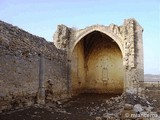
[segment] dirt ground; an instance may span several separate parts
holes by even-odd
[[[105,103],[107,99],[118,96],[119,95],[103,94],[80,94],[80,95],[73,97],[67,100],[59,101],[55,103],[49,103],[45,106],[40,106],[36,105],[29,107],[21,109],[9,111],[0,114],[0,120],[95,120],[95,117],[101,116],[105,113],[108,112],[108,107]]]

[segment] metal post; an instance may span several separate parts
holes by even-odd
[[[39,87],[38,94],[38,98],[37,102],[40,104],[45,104],[45,88],[44,84],[45,80],[44,82],[45,78],[45,60],[43,55],[41,54],[40,53],[39,66]]]

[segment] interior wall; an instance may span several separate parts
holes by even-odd
[[[123,77],[124,73],[123,72],[123,67],[122,54],[116,42],[114,42],[111,38],[104,34],[96,31],[94,31],[86,36],[81,40],[78,43],[74,49],[72,56],[71,69],[72,88],[72,92],[78,92],[78,93],[82,92],[111,93],[122,93],[124,88]]]
[[[78,43],[75,48],[73,52],[72,59],[71,71],[72,81],[71,83],[72,93],[78,93],[82,92],[82,91],[85,86],[85,66],[84,68],[85,63],[84,56],[84,52],[83,52],[84,50],[83,41],[82,41]]]
[[[96,40],[100,42],[98,43],[90,53],[88,57],[87,65],[88,71],[87,69],[86,84],[86,91],[89,92],[98,92],[117,93],[122,93],[123,91],[123,71],[122,56],[121,52],[117,44],[108,38],[107,40],[105,39]]]

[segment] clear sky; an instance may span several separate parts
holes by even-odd
[[[123,25],[123,20],[129,18],[135,18],[144,29],[143,37],[144,49],[144,61],[145,73],[160,74],[160,0],[0,0],[0,20],[10,23],[23,29],[35,35],[43,37],[48,41],[53,41],[52,38],[53,34],[56,30],[58,24],[64,24],[70,27],[75,27],[80,29],[93,24],[99,24],[108,25],[112,23],[119,25]]]

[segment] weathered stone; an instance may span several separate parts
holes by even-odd
[[[63,104],[59,101],[57,101],[57,104],[59,105]]]
[[[61,49],[65,49],[68,43],[66,42],[70,42],[67,40],[69,40],[70,34],[70,30],[69,29],[71,28],[69,28],[64,25],[58,25],[57,30],[54,35],[53,40],[54,38],[54,44],[55,44],[57,48]]]
[[[95,120],[102,120],[102,118],[100,117],[96,117]]]
[[[105,113],[105,115],[104,113],[102,118],[104,119],[102,120],[115,120],[116,119],[116,115],[114,114]]]
[[[153,109],[153,107],[149,106],[147,107],[143,107],[144,111],[149,112],[151,112]]]
[[[137,113],[141,113],[143,110],[142,106],[140,104],[136,104],[135,106],[134,104],[133,110]]]
[[[129,104],[125,104],[124,106],[124,110],[132,110],[133,109],[133,105]]]
[[[143,52],[142,35],[143,29],[138,23],[135,19],[127,19],[122,26],[119,26],[112,24],[108,26],[98,25],[89,26],[84,29],[74,30],[63,25],[59,25],[56,32],[54,36],[54,42],[57,47],[61,49],[65,49],[67,52],[67,59],[71,61],[67,63],[69,71],[70,71],[68,79],[71,88],[73,92],[80,91],[90,92],[92,89],[92,92],[117,92],[122,93],[124,89],[126,90],[132,88],[136,88],[139,81],[143,81]],[[124,87],[125,83],[125,89]],[[107,85],[107,90],[106,88]]]
[[[43,84],[46,90],[48,89],[46,85],[48,80],[49,80],[53,83],[55,83],[49,89],[53,91],[53,92],[50,97],[56,99],[60,99],[61,97],[62,96],[57,95],[61,93],[66,94],[66,52],[61,50],[59,50],[55,47],[53,43],[48,42],[43,38],[36,36],[33,35],[23,30],[2,21],[0,21],[0,102],[0,106],[4,106],[1,103],[7,101],[6,106],[18,107],[29,106],[34,104],[37,100],[37,94],[39,87],[39,54],[43,54],[46,62],[45,63],[45,80]],[[0,107],[3,109],[7,109],[7,107]],[[48,93],[45,95],[48,96]]]
[[[143,53],[142,34],[143,30],[142,28],[135,19],[129,19],[124,21],[124,25],[120,26],[112,24],[108,26],[99,25],[95,25],[78,30],[63,25],[59,25],[54,35],[54,44],[46,41],[45,39],[31,34],[23,30],[2,21],[0,21],[0,86],[0,106],[6,106],[19,107],[28,106],[38,102],[39,96],[43,96],[43,101],[49,102],[68,97],[70,93],[92,92],[101,93],[122,93],[128,90],[134,94],[138,92],[137,87],[139,83],[139,79],[143,81]],[[120,103],[119,108],[124,104],[123,95],[106,101],[107,105],[110,106],[111,111],[115,106],[112,108],[113,105]],[[39,77],[42,75],[41,70],[39,65],[40,61],[40,55],[44,55],[44,67],[43,77]],[[8,101],[6,105],[1,104],[1,103]],[[39,81],[43,78],[43,82]],[[98,106],[95,110],[99,109]]]

